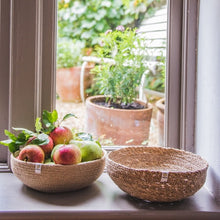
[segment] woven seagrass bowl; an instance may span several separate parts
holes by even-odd
[[[206,161],[197,155],[186,151],[171,148],[155,147],[140,147],[126,147],[111,152],[107,157],[107,172],[111,178],[120,189],[134,197],[154,202],[169,202],[181,200],[192,195],[200,189],[205,182],[208,165]]]
[[[11,165],[12,171],[16,177],[22,181],[25,185],[31,188],[42,192],[46,192],[50,193],[72,191],[80,189],[85,187],[93,183],[102,173],[104,169],[105,165],[106,152],[107,151],[103,150],[103,155],[101,159],[86,162],[82,162],[78,164],[74,165],[43,164],[26,162],[16,159],[12,154],[11,156]]]

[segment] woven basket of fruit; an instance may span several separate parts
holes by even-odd
[[[70,165],[63,165],[50,163],[46,164],[39,163],[27,162],[20,160],[11,155],[11,167],[14,174],[17,177],[27,186],[33,189],[44,192],[62,192],[76,190],[83,188],[91,184],[102,174],[105,164],[105,157],[106,153],[103,149],[103,153],[101,158],[93,161],[81,162],[76,164]]]
[[[109,175],[118,187],[130,195],[140,199],[156,202],[169,202],[181,200],[192,195],[200,189],[205,182],[208,165],[206,161],[197,155],[186,151],[171,148],[155,147],[126,147],[109,153],[107,157],[107,171]]]
[[[25,128],[12,128],[18,133],[14,134],[5,129],[5,134],[10,138],[0,142],[0,144],[7,146],[12,154],[11,155],[11,168],[13,173],[27,186],[36,190],[44,192],[62,192],[76,190],[86,187],[95,181],[103,172],[105,165],[106,150],[103,150],[99,142],[94,140],[91,135],[83,132],[75,133],[67,127],[60,126],[63,120],[76,115],[70,114],[65,115],[61,122],[57,123],[58,117],[57,111],[55,110],[52,112],[44,111],[42,118],[43,124],[41,123],[41,119],[37,117],[35,124],[35,131],[31,131]]]

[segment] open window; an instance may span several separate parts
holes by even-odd
[[[5,138],[4,133],[4,129],[10,129],[13,127],[26,127],[32,129],[36,117],[41,115],[43,109],[51,110],[55,108],[56,96],[55,82],[56,64],[56,28],[57,0],[9,0],[2,0],[0,3],[0,19],[1,23],[0,30],[0,54],[1,58],[0,81],[0,136],[1,140]],[[168,0],[168,34],[167,41],[168,45],[167,54],[166,100],[165,121],[165,146],[175,147],[187,150],[194,151],[195,107],[195,89],[196,67],[197,29],[198,7],[198,1],[194,0],[180,0],[182,1]],[[6,148],[1,146],[0,153],[0,171],[10,171],[9,166],[9,154]]]
[[[33,1],[28,2],[20,1],[19,4],[15,1],[2,1],[1,14],[9,22],[0,28],[5,28],[5,38],[7,38],[7,44],[1,43],[6,48],[3,50],[8,51],[7,57],[8,62],[4,64],[7,71],[2,72],[5,76],[5,83],[7,94],[3,93],[5,98],[1,100],[6,109],[0,108],[5,117],[4,123],[1,123],[1,137],[4,137],[3,133],[3,129],[19,126],[32,128],[34,119],[38,116],[40,116],[43,109],[52,110],[55,106],[55,100],[56,96],[55,91],[56,39],[56,21],[57,1]],[[180,137],[186,137],[180,133],[189,129],[183,129],[181,117],[187,118],[181,114],[185,113],[182,103],[188,101],[183,98],[186,97],[182,92],[188,91],[183,89],[181,72],[184,70],[186,76],[187,72],[183,67],[182,62],[184,48],[187,53],[186,49],[188,41],[182,41],[183,33],[188,33],[189,25],[194,25],[194,30],[196,24],[187,20],[193,15],[187,16],[184,14],[188,7],[193,7],[181,1],[168,1],[168,44],[167,57],[169,57],[167,62],[166,107],[166,111],[167,117],[165,125],[166,129],[165,140],[165,145],[170,146],[177,147],[181,146],[180,141]],[[2,153],[2,161],[6,161],[7,156],[6,149],[1,149]],[[22,4],[24,4],[30,9],[23,12]],[[196,10],[197,4],[191,3]],[[193,123],[190,128],[193,132]],[[191,79],[192,89],[194,84]],[[24,32],[29,34],[24,35]],[[186,53],[185,58],[188,58]],[[47,11],[47,13],[42,12]]]

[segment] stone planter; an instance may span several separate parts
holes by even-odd
[[[93,103],[98,100],[101,101],[105,101],[105,96],[93,96],[86,99],[86,131],[92,134],[96,138],[100,137],[104,137],[104,139],[109,139],[116,145],[139,145],[148,140],[149,136],[150,125],[152,114],[153,107],[148,103],[148,108],[144,109],[126,110],[123,109],[109,108]],[[137,101],[143,104],[143,102]]]
[[[81,65],[76,67],[66,68],[62,68],[57,70],[56,87],[57,93],[62,101],[67,102],[81,102],[80,87],[80,85]],[[84,95],[86,98],[85,90],[91,86],[92,80],[92,74],[91,76],[90,71],[94,66],[93,65],[85,67],[84,78]]]
[[[165,99],[164,98],[160,99],[160,100],[156,102],[156,106],[158,110],[157,112],[157,116],[158,130],[158,141],[159,145],[164,146],[164,119],[165,103]]]

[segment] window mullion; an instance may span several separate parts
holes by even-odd
[[[197,46],[197,33],[198,27],[197,29],[198,23],[198,0],[184,0],[183,9],[183,14],[182,49],[182,63],[181,86],[181,101],[180,140],[180,145],[182,149],[194,152],[195,115],[195,94],[196,68]]]
[[[182,19],[183,5],[183,1],[169,0],[168,3],[168,19],[167,36],[168,34],[167,43],[167,57],[166,74],[165,109],[165,146],[177,148],[181,147],[180,146],[180,111],[181,89],[180,91],[181,85],[181,70],[182,48]]]
[[[57,37],[56,39],[57,33],[57,0],[42,0],[43,2],[43,25],[42,32],[43,30],[42,37],[42,88],[41,107],[41,111],[46,110],[44,109],[50,110],[50,111],[54,109],[56,105],[56,48],[57,42],[56,44]]]

